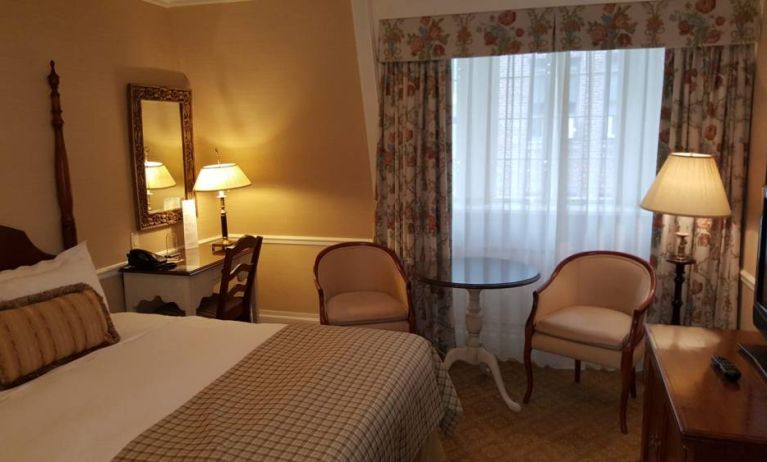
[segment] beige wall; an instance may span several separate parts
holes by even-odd
[[[220,147],[225,160],[239,162],[252,181],[254,186],[229,193],[230,233],[369,239],[372,235],[373,201],[356,62],[350,4],[347,0],[299,1],[276,0],[167,9],[136,0],[31,0],[5,3],[0,18],[0,99],[0,125],[5,133],[0,138],[0,223],[27,230],[34,242],[49,252],[59,252],[58,212],[55,199],[46,76],[48,59],[55,58],[62,78],[61,91],[79,237],[88,241],[97,268],[123,262],[135,224],[129,153],[126,87],[128,83],[192,88],[197,168],[213,160],[212,146]],[[259,305],[266,309],[317,313],[311,272],[314,257],[323,245],[285,245],[277,238],[265,247],[259,278]],[[219,234],[215,195],[202,193],[199,201],[200,237]],[[140,234],[141,246],[157,251],[164,247],[168,228]],[[112,307],[121,308],[122,289],[119,276],[103,280]]]
[[[252,181],[254,186],[229,192],[227,203],[230,232],[283,236],[339,237],[360,239],[372,237],[374,202],[370,178],[350,4],[348,0],[271,0],[174,9],[171,14],[181,67],[188,77],[193,93],[197,167],[214,161],[213,147],[219,147],[223,161],[238,162]],[[259,308],[269,310],[317,312],[317,302],[311,273],[315,256],[322,245],[299,246],[275,243],[266,244],[259,270]],[[200,236],[218,234],[219,224],[214,194],[199,193]]]
[[[55,59],[60,76],[65,134],[69,156],[76,217],[80,240],[87,240],[97,266],[109,265],[123,260],[135,222],[133,211],[134,203],[130,180],[126,85],[130,82],[184,86],[186,80],[177,70],[177,54],[169,32],[170,21],[166,10],[137,0],[117,0],[106,2],[98,0],[33,0],[21,2],[5,2],[0,20],[0,102],[0,126],[4,132],[0,139],[0,201],[0,223],[24,229],[39,246],[50,252],[60,251],[59,216],[55,198],[52,161],[53,144],[46,76],[48,60]],[[148,244],[159,242],[161,233],[149,233],[144,238]]]
[[[765,174],[767,170],[767,111],[767,34],[762,34],[757,53],[757,63],[751,133],[751,146],[748,170],[746,209],[746,216],[744,222],[743,253],[743,272],[752,277],[755,273],[756,266],[759,226],[761,214],[762,200],[761,190],[765,183]],[[741,282],[741,304],[740,323],[742,329],[753,329],[752,310],[754,296],[752,285]],[[763,29],[767,28],[767,14],[763,18]]]
[[[88,241],[97,268],[123,261],[135,223],[129,156],[126,85],[130,82],[184,87],[187,81],[178,70],[178,57],[170,30],[168,10],[136,0],[30,0],[21,2],[4,2],[0,19],[0,117],[0,223],[26,230],[34,242],[48,252],[58,252],[61,248],[53,174],[53,141],[46,76],[48,60],[55,59],[61,79],[63,113],[79,239]],[[164,240],[164,230],[142,235],[143,246],[159,249]],[[119,280],[107,282],[111,305],[121,307],[122,289]]]

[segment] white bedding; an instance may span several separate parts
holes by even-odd
[[[130,313],[112,314],[114,325],[121,336],[121,341],[115,345],[101,349],[16,388],[0,392],[0,460],[27,461],[102,461],[111,459],[127,444],[146,429],[173,411],[234,365],[248,353],[282,328],[284,324],[251,324],[233,321],[219,321],[196,317],[175,317]]]

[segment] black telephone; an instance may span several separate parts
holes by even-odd
[[[141,249],[132,249],[127,255],[129,265],[137,269],[145,270],[166,269],[170,269],[176,266],[176,264],[172,262],[168,262],[167,258],[161,255],[157,254]]]

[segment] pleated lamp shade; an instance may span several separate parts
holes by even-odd
[[[659,213],[690,217],[725,217],[731,215],[731,211],[726,194],[715,160],[711,155],[696,153],[672,153],[666,160],[640,205],[644,209]]]
[[[176,183],[166,166],[162,162],[152,161],[145,161],[145,169],[146,185],[147,189],[159,189],[168,188],[174,186]]]
[[[219,163],[204,166],[200,171],[193,189],[196,191],[221,191],[239,188],[251,185],[251,181],[247,177],[239,166],[235,163]]]

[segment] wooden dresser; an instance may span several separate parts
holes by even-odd
[[[648,327],[648,345],[645,363],[645,386],[641,460],[660,461],[767,461],[767,382],[738,350],[738,343],[766,343],[759,333],[742,331],[724,331],[690,327],[655,325]],[[711,367],[710,358],[716,354],[728,358],[742,371],[742,377],[737,385],[726,381]]]

